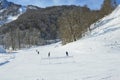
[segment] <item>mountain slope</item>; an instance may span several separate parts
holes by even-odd
[[[30,48],[30,46],[41,45],[48,44],[52,42],[58,41],[58,39],[60,39],[61,32],[59,28],[60,28],[59,18],[64,14],[62,13],[68,14],[65,12],[71,12],[71,10],[82,11],[83,14],[85,12],[83,11],[88,11],[90,14],[91,12],[87,7],[73,6],[75,5],[67,6],[56,6],[45,8],[41,8],[30,5],[26,7],[28,8],[27,9],[25,13],[19,16],[19,18],[17,20],[13,21],[10,23],[3,25],[0,29],[0,34],[4,36],[3,39],[3,40],[7,49],[8,48],[11,46],[15,48],[12,49],[22,48],[27,46],[25,45],[29,45]],[[13,38],[14,36],[13,44],[11,44],[11,38]],[[12,35],[13,37],[10,36]],[[2,38],[1,41],[2,43]],[[83,16],[82,18],[84,18]],[[78,14],[79,16],[79,13]]]
[[[94,29],[91,34],[91,36],[97,36],[95,37],[99,36],[101,40],[105,40],[105,41],[109,40],[110,41],[111,40],[112,42],[112,39],[115,43],[116,42],[120,43],[120,39],[119,35],[120,29],[120,21],[119,23],[120,19],[120,13],[119,15],[120,10],[120,6],[118,6],[111,14],[98,21],[98,22],[92,25],[91,28]]]
[[[0,61],[0,75],[1,75],[0,79],[3,80],[52,80],[120,80],[120,57],[119,59],[120,53],[120,35],[119,37],[120,31],[120,18],[119,13],[120,7],[118,7],[113,13],[105,17],[92,25],[91,27],[93,30],[91,31],[91,35],[89,35],[84,38],[72,43],[70,43],[64,46],[62,46],[60,42],[55,44],[47,45],[18,51],[17,52],[16,54],[7,55],[7,54],[0,55],[2,57]],[[65,52],[68,51],[69,55],[74,57],[66,57]],[[50,58],[48,58],[48,52],[52,53],[51,54]],[[37,49],[40,53],[39,56],[36,51]],[[119,11],[118,12],[118,13],[115,12]]]
[[[9,2],[6,0],[0,0],[0,26],[6,23],[8,23],[12,21],[17,19],[19,15],[20,15],[26,11],[26,7],[16,4],[12,3],[13,2]]]

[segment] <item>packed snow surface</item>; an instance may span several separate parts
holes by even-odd
[[[100,20],[96,23],[91,26],[92,30],[91,34],[87,36],[84,38],[72,43],[62,46],[60,42],[54,44],[37,47],[32,48],[30,49],[26,49],[15,52],[17,53],[5,54],[1,54],[0,57],[1,61],[0,62],[0,80],[120,80],[120,16],[118,15],[120,12],[120,7],[118,7],[113,13]],[[69,56],[66,56],[66,51],[68,51]],[[50,57],[47,56],[50,51]],[[38,53],[39,50],[39,55]]]

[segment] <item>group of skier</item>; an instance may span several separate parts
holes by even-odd
[[[66,56],[69,56],[68,51],[66,51]],[[50,57],[50,52],[48,52],[48,57]],[[37,54],[39,54],[39,52],[40,51],[36,50]]]

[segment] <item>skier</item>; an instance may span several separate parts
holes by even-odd
[[[66,52],[66,56],[69,56],[67,50]]]
[[[39,50],[37,53],[39,54]]]
[[[39,55],[39,51],[37,50],[36,51]]]
[[[50,57],[50,51],[48,54],[48,57]]]

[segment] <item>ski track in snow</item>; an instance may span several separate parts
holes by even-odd
[[[15,55],[14,54],[10,54],[4,53],[6,54],[0,54],[0,66],[2,66],[8,63],[13,59],[15,59]]]

